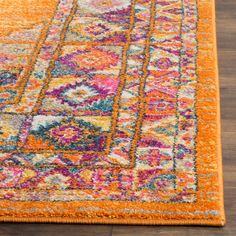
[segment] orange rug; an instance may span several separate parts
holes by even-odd
[[[16,0],[10,1],[0,0],[0,162],[0,221],[82,223],[136,224],[186,224],[222,226],[225,222],[223,202],[220,129],[219,87],[218,78],[216,44],[214,0],[35,0]]]

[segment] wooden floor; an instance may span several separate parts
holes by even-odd
[[[0,236],[50,236],[98,236],[154,236],[158,235],[165,236],[170,236],[174,235],[179,236],[216,236],[221,235],[223,236],[236,235],[236,152],[236,0],[216,0],[217,14],[218,48],[220,73],[221,93],[222,128],[223,155],[224,173],[225,199],[225,204],[227,219],[227,225],[223,228],[207,227],[154,226],[123,226],[101,225],[76,225],[54,224],[20,224],[4,223],[0,224]]]

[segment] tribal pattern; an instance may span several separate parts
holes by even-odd
[[[220,167],[219,138],[219,117],[215,44],[213,0],[65,0],[41,1],[33,0],[30,6],[22,0],[14,0],[15,5],[37,15],[37,17],[22,13],[22,18],[26,23],[17,28],[12,27],[17,19],[9,17],[7,13],[11,8],[0,0],[0,15],[6,16],[9,26],[0,24],[0,206],[0,220],[10,220],[14,217],[21,221],[82,222],[90,223],[193,224],[205,224],[222,225],[224,221],[222,199],[222,188]]]

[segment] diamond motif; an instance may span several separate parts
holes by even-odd
[[[85,101],[90,98],[94,96],[99,94],[96,90],[96,89],[91,86],[87,85],[89,84],[80,83],[77,83],[73,84],[69,84],[65,86],[63,86],[58,89],[56,89],[49,93],[47,94],[50,95],[57,96],[57,99],[61,100],[62,103],[67,103],[71,106],[77,106]]]
[[[46,120],[45,124],[40,124],[34,127],[30,132],[27,142],[26,146],[30,149],[35,149],[37,143],[41,143],[48,146],[53,150],[66,150],[89,151],[98,151],[98,152],[102,151],[105,145],[106,136],[106,132],[102,131],[101,128],[94,125],[90,123],[85,121],[72,118],[66,118],[68,119],[47,121]]]

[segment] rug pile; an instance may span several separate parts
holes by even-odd
[[[221,159],[219,93],[215,31],[214,0],[38,0],[26,0],[0,1],[0,96],[0,221],[90,223],[131,224],[189,224],[224,225]]]

